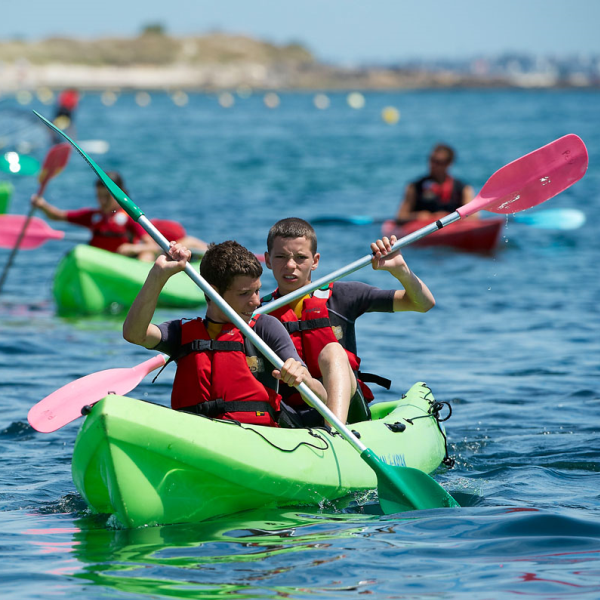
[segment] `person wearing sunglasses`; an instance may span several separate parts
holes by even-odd
[[[396,217],[397,222],[405,222],[417,219],[432,221],[453,212],[473,199],[473,188],[450,174],[449,170],[455,158],[455,152],[449,145],[439,144],[433,148],[429,157],[429,173],[407,185],[404,198],[399,207]]]

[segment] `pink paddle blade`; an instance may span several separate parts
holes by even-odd
[[[52,229],[44,220],[32,216],[20,244],[20,248],[25,249],[34,249],[51,240],[59,240],[65,238],[65,232]],[[28,217],[20,215],[0,215],[0,247],[7,248],[14,248]]]
[[[38,197],[42,195],[49,180],[60,173],[64,168],[68,161],[71,149],[71,145],[65,142],[53,146],[48,152],[43,163],[41,171],[38,178],[40,185],[37,192]]]
[[[53,432],[82,416],[81,409],[87,405],[92,405],[111,393],[119,395],[123,395],[134,389],[147,374],[164,365],[166,361],[162,353],[134,367],[111,369],[91,374],[66,385],[51,394],[32,407],[28,414],[29,424],[38,431],[45,433]]]
[[[554,141],[504,166],[491,176],[473,201],[457,210],[462,219],[480,210],[504,214],[510,214],[522,211],[537,205],[553,197],[566,189],[582,178],[588,168],[588,154],[585,144],[577,135],[569,134]]]

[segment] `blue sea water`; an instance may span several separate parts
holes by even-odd
[[[29,408],[65,383],[103,369],[135,365],[151,355],[121,340],[122,315],[73,320],[56,317],[51,291],[54,268],[72,242],[49,242],[38,250],[19,253],[0,297],[0,595],[4,598],[82,597],[87,598],[347,598],[369,595],[379,598],[495,599],[500,598],[600,598],[600,340],[599,225],[600,92],[479,90],[367,93],[362,110],[349,108],[345,93],[332,94],[328,110],[316,110],[311,94],[281,94],[278,108],[267,109],[260,94],[240,98],[227,110],[212,95],[190,95],[187,106],[177,107],[166,94],[154,93],[150,106],[138,107],[134,95],[122,94],[114,106],[104,106],[94,93],[83,97],[76,118],[78,140],[103,139],[111,145],[108,154],[93,156],[105,170],[120,169],[132,197],[150,217],[182,219],[189,232],[211,242],[234,238],[256,251],[263,251],[269,226],[281,217],[342,213],[391,217],[407,182],[424,171],[429,150],[438,140],[452,144],[459,151],[454,173],[478,189],[503,165],[569,132],[579,135],[589,148],[590,168],[583,180],[539,208],[579,208],[587,215],[586,224],[573,231],[546,231],[507,220],[497,252],[490,256],[408,246],[404,251],[408,264],[431,288],[438,305],[427,314],[372,314],[362,317],[356,329],[364,368],[393,378],[392,390],[378,393],[377,400],[393,400],[417,381],[426,381],[438,400],[451,402],[453,414],[446,426],[455,468],[437,472],[436,479],[459,498],[465,507],[381,516],[306,507],[251,512],[203,523],[122,530],[89,513],[71,481],[70,461],[79,421],[51,434],[36,433],[26,422]],[[320,276],[365,255],[380,226],[347,226],[319,225]],[[66,209],[94,205],[94,174],[76,154],[63,173],[49,184],[46,197]],[[12,213],[25,214],[36,180],[13,177]],[[139,397],[164,404],[170,390],[169,374],[153,385],[148,377],[134,392]],[[390,274],[364,269],[351,277],[384,288],[394,287]],[[381,110],[394,105],[402,115],[396,126],[383,123]],[[35,102],[30,107],[52,117],[51,108]],[[162,310],[157,319],[192,315]],[[0,110],[17,107],[12,99],[3,100]],[[274,282],[267,271],[263,288],[271,289]],[[9,251],[0,250],[0,265],[5,265]]]

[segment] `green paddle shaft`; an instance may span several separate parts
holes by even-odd
[[[435,506],[457,506],[456,502],[443,488],[427,475],[414,469],[406,469],[414,476],[410,486],[405,484],[401,476],[401,468],[391,466],[386,464],[369,449],[337,418],[305,384],[301,383],[297,388],[305,400],[336,428],[341,435],[360,453],[361,457],[375,472],[382,490],[387,490],[387,497],[386,505],[389,512],[400,510],[403,506],[418,508],[431,508],[430,489],[436,490]],[[80,149],[66,134],[40,115],[36,113],[47,125],[68,140],[88,163],[106,186],[117,201],[129,215],[141,225],[164,251],[169,251],[170,245],[167,240],[142,212],[87,154]],[[281,369],[283,361],[225,301],[188,262],[184,271],[222,311],[227,317],[259,350],[277,369]],[[423,489],[427,488],[427,499],[417,483],[422,477],[425,482]],[[403,500],[399,502],[393,501],[396,497]]]

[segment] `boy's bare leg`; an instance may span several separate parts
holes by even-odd
[[[356,378],[350,366],[347,354],[340,344],[332,342],[323,348],[318,357],[319,366],[323,377],[323,384],[327,393],[327,406],[344,425],[347,420],[350,401],[356,391]]]

